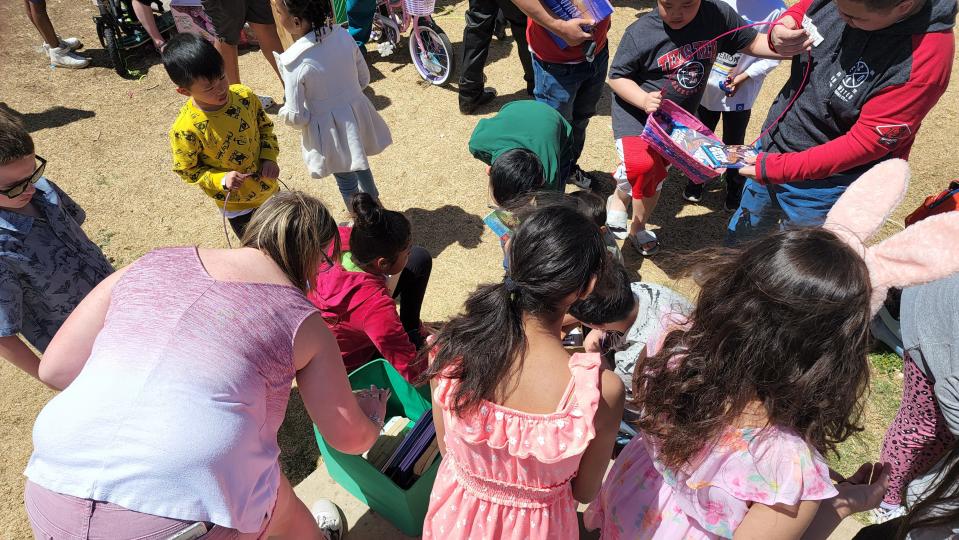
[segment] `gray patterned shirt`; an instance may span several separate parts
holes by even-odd
[[[88,238],[80,226],[85,217],[84,211],[52,182],[44,177],[36,185],[36,191],[31,202],[39,211],[42,217],[32,217],[0,207],[0,336],[10,336],[19,333],[32,345],[42,352],[73,309],[100,281],[113,272],[113,268],[97,245]]]

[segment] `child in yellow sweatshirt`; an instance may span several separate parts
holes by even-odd
[[[162,56],[166,71],[177,87],[177,92],[190,98],[182,107],[169,133],[173,156],[173,170],[187,183],[197,185],[212,198],[227,217],[236,235],[241,238],[253,212],[278,190],[279,168],[276,161],[279,151],[277,139],[273,132],[273,125],[252,90],[242,85],[227,85],[222,57],[210,43],[196,35],[184,33],[170,38]]]

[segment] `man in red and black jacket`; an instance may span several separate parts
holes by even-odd
[[[770,45],[781,54],[794,55],[791,75],[769,111],[764,128],[776,122],[761,140],[761,150],[754,166],[745,167],[741,173],[753,179],[747,182],[741,204],[729,223],[726,242],[733,243],[782,226],[819,226],[829,210],[850,183],[871,166],[888,158],[907,158],[922,120],[947,89],[955,50],[953,30],[957,8],[956,0],[802,0],[789,9],[770,32]],[[806,84],[801,87],[810,57],[804,52],[809,42],[795,37],[806,17],[824,40],[810,49],[812,64]],[[797,92],[801,92],[787,112],[782,113]]]

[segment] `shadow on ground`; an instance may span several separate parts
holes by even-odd
[[[446,205],[433,210],[417,208],[411,208],[403,212],[412,224],[414,242],[427,250],[434,258],[439,256],[445,249],[455,243],[467,249],[474,249],[479,245],[484,227],[482,219],[476,215],[470,214],[458,206]]]
[[[320,453],[315,439],[312,422],[301,398],[298,388],[292,388],[285,417],[277,436],[278,443],[281,451],[279,460],[282,472],[294,487],[305,479],[316,469]]]
[[[682,199],[682,192],[687,180],[685,176],[673,168],[664,184],[659,203],[648,223],[659,228],[656,232],[660,242],[660,250],[653,256],[656,264],[672,279],[679,279],[684,272],[686,263],[681,256],[703,248],[720,246],[731,214],[723,210],[724,192],[724,184],[716,179],[708,184],[701,203],[690,203]],[[639,274],[644,258],[626,241],[622,250],[627,268]],[[679,216],[685,206],[694,204],[705,208],[708,212],[698,212]]]
[[[39,113],[21,113],[11,107],[4,102],[0,102],[0,111],[19,120],[29,132],[34,132],[46,129],[60,127],[81,120],[94,117],[96,113],[93,111],[81,109],[58,106],[51,107]]]

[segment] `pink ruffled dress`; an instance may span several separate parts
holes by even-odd
[[[569,363],[571,380],[557,411],[550,414],[529,414],[484,401],[471,416],[459,418],[448,408],[456,380],[440,379],[433,394],[434,403],[443,408],[446,450],[432,492],[423,532],[423,539],[502,539],[506,540],[567,539],[577,534],[576,502],[572,495],[571,480],[577,473],[582,456],[595,434],[594,419],[600,397],[600,356],[596,354],[574,354]]]

